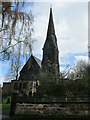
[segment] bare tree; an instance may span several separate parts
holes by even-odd
[[[74,73],[75,80],[76,79],[78,78],[83,79],[87,79],[88,77],[88,65],[89,67],[88,62],[87,62],[83,60],[79,60],[81,61],[77,61],[73,69]]]
[[[14,64],[10,66],[8,71],[6,79],[9,80],[13,79],[18,80],[19,76],[19,73],[22,66],[22,62],[19,57],[20,56],[14,55],[17,57],[14,57],[14,62],[11,63]]]
[[[21,55],[21,52],[24,56],[27,52],[27,48],[30,53],[31,51],[31,35],[33,30],[32,26],[33,18],[31,11],[30,12],[29,14],[28,14],[24,12],[19,9],[19,5],[23,5],[21,6],[24,7],[25,2],[19,2],[18,0],[15,2],[2,2],[2,14],[0,16],[2,18],[0,29],[0,36],[1,34],[0,41],[0,52],[2,55],[2,59],[10,59],[13,53],[16,52],[14,53],[20,52]],[[17,51],[17,46],[22,48],[19,50],[21,51]]]
[[[1,25],[0,23],[0,56],[1,60],[10,60],[11,66],[11,70],[12,70],[16,69],[17,66],[17,72],[19,70],[19,66],[18,65],[22,64],[21,63],[20,59],[22,56],[27,58],[28,54],[29,56],[31,52],[32,41],[33,42],[31,38],[33,31],[32,22],[33,24],[33,16],[31,10],[28,14],[21,10],[20,8],[22,5],[22,9],[23,8],[25,4],[24,0],[21,3],[20,0],[15,0],[12,2],[2,2],[2,13],[0,13],[0,19],[1,17],[0,21]],[[16,56],[18,56],[17,60],[16,61]]]

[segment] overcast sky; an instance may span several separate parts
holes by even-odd
[[[52,7],[53,17],[54,21],[55,31],[57,37],[57,41],[59,50],[59,61],[61,69],[62,69],[68,65],[73,66],[76,61],[82,59],[83,59],[87,60],[88,50],[88,3],[86,2],[80,2],[82,3],[76,2],[63,3],[51,2],[53,3],[45,2],[27,2],[22,10],[28,13],[30,10],[31,9],[34,16],[34,24],[33,22],[34,31],[33,38],[36,39],[36,42],[34,42],[32,50],[34,56],[35,56],[41,59],[42,60],[43,51],[42,50],[44,43],[46,39],[47,30],[49,18],[50,8],[51,5]],[[0,66],[0,82],[5,81],[5,77],[7,70],[8,66],[6,62],[2,62]],[[4,70],[3,72],[3,68],[5,68]]]
[[[78,3],[80,2],[74,3],[43,3],[37,2],[39,3],[32,3],[31,6],[28,2],[26,5],[24,9],[24,11],[29,12],[30,9],[32,9],[32,12],[34,16],[34,25],[33,23],[34,31],[34,37],[36,40],[36,41],[33,46],[33,54],[38,57],[42,59],[42,55],[43,51],[42,50],[46,37],[47,30],[49,18],[50,6],[52,6],[53,16],[55,29],[59,51],[59,61],[61,65],[62,66],[68,64],[72,65],[75,61],[76,60],[80,58],[87,59],[87,54],[88,48],[87,50],[88,44],[88,3]]]

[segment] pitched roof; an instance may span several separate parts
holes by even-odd
[[[33,56],[36,61],[38,64],[41,69],[41,60],[39,59],[34,56]]]
[[[31,55],[24,66],[23,67],[21,71],[20,72],[24,71],[25,69],[25,71],[28,70],[29,70],[30,66],[31,68],[32,62],[32,60],[33,58],[41,69],[41,60],[37,58],[31,54]]]

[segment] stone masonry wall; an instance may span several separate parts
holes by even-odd
[[[32,114],[30,115],[35,114],[40,114],[45,115],[49,114],[48,115],[57,114],[60,115],[58,114],[63,115],[88,115],[88,105],[86,104],[74,104],[76,103],[68,104],[31,104],[23,103],[21,104],[17,103],[16,105],[15,114]]]

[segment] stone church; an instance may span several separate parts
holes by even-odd
[[[30,58],[28,60],[20,72],[20,76],[18,81],[12,81],[14,91],[18,93],[20,93],[21,90],[21,94],[22,96],[22,92],[28,95],[32,94],[33,96],[36,91],[36,86],[39,85],[39,81],[37,80],[35,79],[37,79],[37,75],[38,75],[42,72],[43,74],[43,72],[49,75],[49,74],[53,74],[55,76],[59,75],[59,59],[58,61],[59,53],[57,43],[57,37],[56,39],[54,24],[53,19],[52,8],[50,8],[50,13],[48,26],[46,38],[43,48],[43,57],[42,61],[37,58],[31,54]]]

